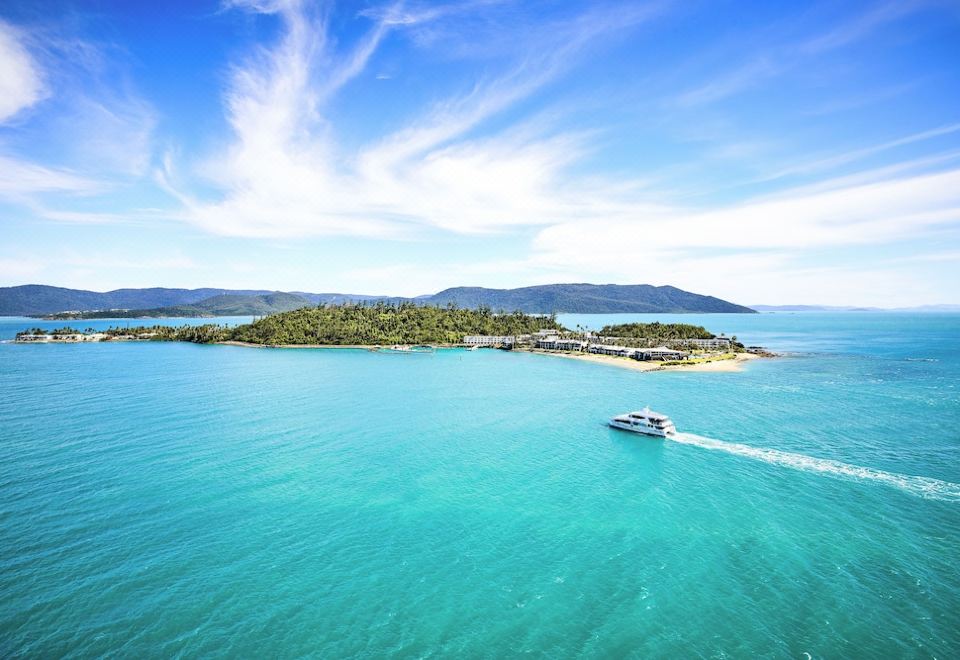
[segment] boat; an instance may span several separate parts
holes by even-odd
[[[466,350],[470,351],[474,351],[478,350],[479,347],[475,345],[471,346]]]
[[[418,345],[414,346],[404,345],[395,345],[385,348],[378,348],[378,352],[404,354],[419,354],[432,353],[435,351],[434,347],[426,345]]]
[[[614,428],[664,438],[676,435],[676,429],[674,424],[668,416],[652,411],[648,407],[643,410],[618,415],[609,421],[609,425]]]

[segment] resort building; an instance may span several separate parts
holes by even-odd
[[[709,339],[694,339],[672,340],[668,343],[675,345],[687,345],[701,349],[729,349],[731,345],[731,339],[724,337],[716,337]]]
[[[604,344],[592,344],[587,348],[590,353],[623,357],[632,357],[638,349],[628,347]]]
[[[60,342],[72,343],[105,341],[109,337],[104,333],[93,333],[89,334],[77,333],[51,333],[47,334],[19,334],[15,337],[17,342],[37,342],[41,343]]]
[[[665,347],[658,347],[654,348],[649,348],[637,349],[632,357],[635,359],[644,361],[649,360],[674,360],[685,359],[689,356],[685,353]]]
[[[548,329],[540,329],[535,333],[535,337],[539,339],[539,338],[551,336],[558,336],[558,331],[554,329],[546,328]]]
[[[47,334],[19,334],[15,337],[17,342],[48,342],[51,340],[51,336]]]
[[[491,336],[482,335],[478,336],[465,336],[463,343],[467,346],[487,347],[508,346],[513,346],[516,342],[516,336]]]
[[[582,351],[587,347],[587,342],[574,339],[562,339],[557,336],[546,336],[536,341],[536,347],[541,349],[548,350],[577,351]]]

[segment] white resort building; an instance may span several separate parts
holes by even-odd
[[[607,344],[592,344],[587,348],[590,353],[623,357],[633,357],[633,355],[638,349],[634,348]]]
[[[665,347],[658,347],[652,348],[636,349],[636,353],[633,357],[638,360],[673,360],[686,359],[688,354]]]
[[[603,344],[590,344],[587,349],[589,352],[597,354],[631,358],[637,360],[643,361],[652,360],[676,360],[685,359],[689,356],[686,353],[665,347],[647,348],[637,348]]]
[[[464,336],[464,344],[468,346],[487,347],[508,346],[513,346],[516,342],[516,336],[496,336],[481,335],[477,336]]]
[[[545,336],[537,340],[536,347],[540,349],[549,350],[576,351],[583,351],[588,346],[587,342],[574,339],[562,339],[557,336]]]
[[[21,334],[17,335],[15,341],[21,343],[29,342],[50,343],[60,342],[67,343],[94,342],[104,341],[109,337],[104,333],[93,333],[89,334],[77,333],[62,333],[56,334],[51,333],[47,334]]]
[[[669,343],[676,344],[688,345],[703,349],[726,349],[730,348],[731,342],[731,338],[721,337],[717,337],[710,339],[695,339],[673,340]]]

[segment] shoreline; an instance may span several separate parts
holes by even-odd
[[[244,347],[251,348],[274,348],[297,349],[351,349],[374,350],[382,347],[375,345],[345,345],[323,344],[279,344],[273,345],[263,344],[259,344],[247,342],[230,340],[226,341],[214,342],[215,345]]]
[[[375,344],[353,345],[329,344],[260,344],[231,340],[213,343],[216,345],[233,346],[255,348],[311,349],[347,349],[356,350],[379,351],[383,349],[391,349],[394,345]],[[459,345],[451,344],[428,344],[432,349],[446,349],[459,348]],[[399,346],[410,348],[420,346],[420,344],[404,344]]]
[[[627,358],[587,353],[566,353],[533,349],[529,350],[517,351],[532,354],[558,357],[585,362],[629,369],[642,372],[741,372],[744,368],[744,363],[757,359],[761,359],[765,356],[748,353],[737,353],[735,358],[682,365],[667,365],[654,361],[639,361]]]
[[[709,361],[666,365],[659,361],[640,361],[629,358],[589,353],[566,352],[529,348],[519,348],[509,352],[556,357],[643,372],[708,372],[727,373],[743,371],[745,362],[777,356],[771,354],[737,353],[734,357]],[[370,352],[390,352],[392,346],[364,344],[282,344],[273,345],[259,344],[232,340],[213,342],[211,345],[230,346],[248,348],[271,349],[363,350]],[[32,344],[39,343],[47,344],[52,343],[64,344],[85,343],[116,343],[156,341],[147,338],[119,337],[106,340],[100,338],[81,340],[72,338],[43,341],[32,341],[10,340],[10,343]],[[430,347],[435,350],[454,349],[467,349],[459,344],[434,344]]]
[[[744,364],[753,360],[776,356],[759,355],[752,353],[739,353],[733,358],[681,365],[665,365],[657,361],[639,361],[627,358],[587,353],[571,353],[533,349],[515,349],[511,352],[558,357],[578,361],[629,369],[641,372],[714,372],[725,373],[740,372],[744,370]],[[305,344],[264,345],[237,341],[223,341],[216,344],[223,345],[254,348],[309,349],[345,349],[375,351],[385,348],[381,345],[351,345]],[[436,349],[454,349],[463,347],[456,345],[431,345]]]

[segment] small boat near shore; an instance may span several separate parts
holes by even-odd
[[[378,348],[379,352],[403,354],[425,354],[434,353],[436,349],[432,346],[422,345],[411,346],[403,345],[394,345],[390,347]]]
[[[676,429],[674,424],[668,416],[652,411],[648,407],[643,410],[628,413],[616,416],[609,421],[609,426],[622,430],[658,437],[664,438],[676,435]]]

